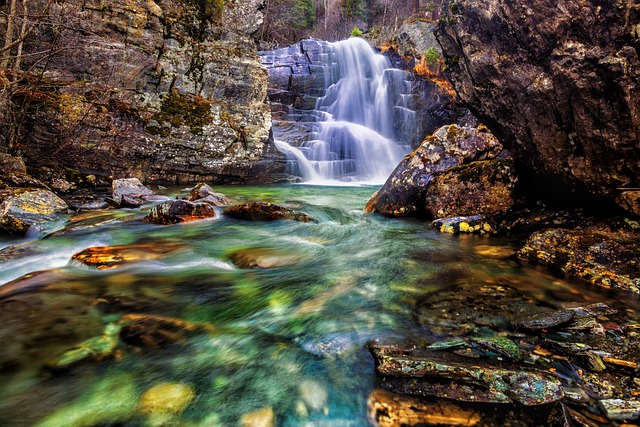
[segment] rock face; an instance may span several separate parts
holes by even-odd
[[[620,187],[637,187],[640,174],[640,150],[638,146],[638,133],[640,128],[640,12],[637,1],[599,1],[487,0],[446,0],[437,35],[445,53],[448,74],[460,96],[501,141],[505,141],[512,152],[520,173],[548,196],[559,198],[591,196],[613,201]]]
[[[455,170],[444,176],[441,175],[452,167],[482,160],[489,160],[508,155],[496,138],[483,127],[474,128],[462,128],[455,125],[449,125],[441,128],[423,142],[419,148],[404,158],[380,190],[374,194],[365,207],[366,212],[375,212],[392,217],[417,216],[439,216],[440,209],[448,216],[458,215],[451,209],[445,209],[438,203],[434,204],[434,209],[427,207],[427,192],[431,201],[436,201],[445,194],[450,202],[452,198],[463,201],[465,188],[475,184],[459,182],[460,174],[471,169],[463,169]],[[457,181],[462,192],[453,193],[437,191]],[[465,209],[464,215],[474,215],[483,211],[471,212]],[[481,166],[477,169],[483,170],[487,166]],[[512,182],[514,178],[506,178]]]
[[[65,166],[116,176],[138,176],[146,181],[183,182],[205,180],[216,183],[270,182],[284,167],[284,162],[269,140],[271,117],[266,98],[267,74],[257,55],[255,36],[262,22],[263,0],[212,2],[171,0],[159,2],[143,0],[91,1],[69,0],[52,4],[46,20],[58,25],[51,31],[33,32],[28,45],[40,51],[50,48],[57,52],[63,46],[62,54],[53,54],[46,62],[42,88],[31,88],[16,95],[26,97],[32,112],[25,120],[32,129],[19,143],[28,163],[54,163],[63,160]],[[38,0],[30,6],[45,8]],[[25,56],[25,66],[29,66],[30,56]],[[56,87],[55,91],[48,93],[46,87]]]

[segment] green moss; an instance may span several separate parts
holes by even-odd
[[[165,96],[161,107],[161,111],[154,115],[152,118],[160,123],[168,123],[174,127],[189,126],[192,133],[197,134],[201,134],[205,125],[212,123],[211,106],[212,102],[199,96],[181,94],[175,89]],[[156,132],[156,134],[162,135],[167,132],[164,128],[159,128],[151,126],[146,129],[151,133]]]

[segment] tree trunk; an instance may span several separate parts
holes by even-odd
[[[16,72],[20,70],[24,41],[26,37],[28,20],[28,14],[29,0],[23,0],[23,4],[22,6],[23,10],[22,23],[19,38],[19,42],[17,46],[17,50],[16,57],[13,68]]]
[[[9,8],[9,12],[7,16],[7,27],[5,36],[4,49],[0,63],[0,68],[5,69],[7,68],[10,60],[11,45],[13,42],[13,38],[17,5],[17,0],[12,0]]]

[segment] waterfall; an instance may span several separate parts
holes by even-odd
[[[287,86],[297,85],[309,91],[311,95],[318,91],[313,109],[295,109],[300,121],[313,123],[303,141],[277,140],[276,145],[295,165],[295,171],[304,181],[313,183],[342,182],[379,184],[384,182],[409,149],[409,144],[401,142],[407,129],[414,129],[415,113],[408,108],[407,99],[410,88],[403,71],[392,68],[387,57],[375,53],[367,42],[358,37],[334,43],[315,42],[316,50],[310,53],[305,51],[302,41],[300,47],[304,55],[287,48],[263,54],[263,62],[270,64],[275,75],[269,77],[271,82],[283,82],[288,75]],[[278,66],[291,68],[284,77],[282,70],[277,71]],[[285,63],[277,55],[289,55],[289,62]],[[300,67],[301,61],[308,61],[308,68]],[[309,76],[301,75],[300,68]]]

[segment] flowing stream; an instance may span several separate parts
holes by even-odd
[[[278,426],[368,426],[366,401],[377,382],[372,359],[365,345],[371,340],[410,337],[419,332],[412,317],[413,304],[423,295],[463,279],[475,283],[506,281],[543,300],[584,300],[594,293],[506,259],[518,246],[512,241],[491,237],[442,235],[425,222],[392,220],[362,212],[362,207],[376,188],[370,187],[284,186],[216,188],[237,202],[259,200],[285,204],[317,218],[318,223],[237,221],[220,216],[215,219],[165,226],[142,223],[147,208],[85,212],[45,239],[20,242],[5,240],[0,255],[0,342],[0,426],[186,425],[193,426],[239,425],[244,414],[259,410],[273,411]],[[113,269],[98,270],[71,259],[73,254],[92,246],[145,244],[132,262]],[[183,328],[156,331],[151,327],[142,343],[123,342],[116,333],[123,321],[149,315],[186,323]],[[188,389],[185,406],[173,414],[149,410],[149,392],[156,387]],[[86,356],[67,366],[55,368],[55,361],[80,351]],[[166,193],[172,197],[187,194],[177,189]],[[6,283],[22,276],[19,285]]]

